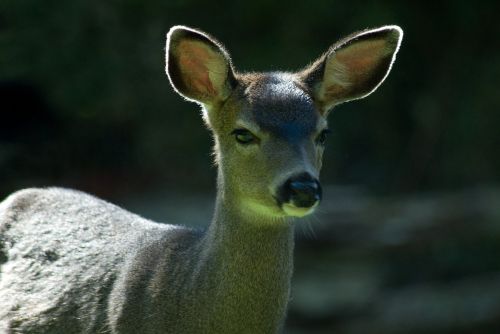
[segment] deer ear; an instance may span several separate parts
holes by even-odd
[[[316,100],[326,112],[335,105],[352,100],[363,98],[374,92],[385,79],[389,73],[402,40],[403,32],[399,26],[386,26],[380,28],[363,31],[352,35],[335,44],[321,57],[308,67],[299,73],[299,77],[308,86]]]
[[[172,27],[167,35],[166,56],[166,71],[172,86],[178,93],[187,99],[206,104],[212,104],[225,100],[230,94],[232,89],[235,85],[235,80],[229,55],[217,41],[204,33],[187,27],[179,26]]]

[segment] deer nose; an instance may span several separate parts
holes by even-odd
[[[284,184],[281,189],[279,199],[281,203],[288,203],[292,204],[296,207],[303,208],[309,208],[311,207],[321,200],[322,194],[322,190],[319,181],[307,173],[306,173],[293,177],[289,178]]]

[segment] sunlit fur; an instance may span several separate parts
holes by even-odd
[[[315,139],[327,126],[326,116],[333,105],[368,95],[378,87],[388,74],[401,40],[401,28],[388,26],[355,34],[331,47],[323,56],[299,73],[236,73],[222,45],[205,33],[186,27],[178,26],[171,29],[167,37],[166,70],[173,88],[186,99],[201,104],[206,124],[212,132],[218,173],[214,215],[207,230],[195,230],[181,226],[155,223],[87,194],[67,189],[26,189],[13,194],[0,204],[0,333],[32,333],[193,334],[276,333],[281,331],[290,297],[294,236],[293,219],[313,213],[318,204],[318,198],[308,207],[297,207],[293,201],[277,201],[277,190],[295,175],[303,173],[318,179],[324,148]],[[239,127],[254,134],[250,141],[242,144],[235,139],[234,130]]]

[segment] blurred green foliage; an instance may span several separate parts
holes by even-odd
[[[174,24],[190,25],[208,31],[226,44],[238,70],[296,70],[310,62],[340,37],[360,29],[387,24],[400,24],[405,32],[402,48],[391,75],[377,93],[365,100],[337,107],[330,120],[334,131],[326,159],[323,178],[329,182],[366,185],[377,191],[390,192],[451,188],[498,183],[500,176],[499,94],[500,60],[498,53],[499,26],[496,21],[496,2],[468,2],[436,1],[426,4],[389,1],[312,1],[293,3],[258,1],[237,2],[224,0],[216,3],[192,0],[146,1],[113,1],[77,0],[67,1],[5,0],[0,3],[0,107],[3,121],[0,130],[0,169],[2,192],[30,183],[59,183],[92,188],[89,183],[102,184],[101,188],[113,188],[118,182],[134,186],[149,184],[172,184],[196,187],[210,186],[215,172],[210,168],[210,136],[203,128],[197,106],[185,102],[173,92],[164,73],[164,47],[166,31]]]

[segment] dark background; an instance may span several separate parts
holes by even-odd
[[[286,333],[498,333],[500,329],[500,75],[498,1],[434,1],[425,3],[394,1],[304,1],[299,3],[257,0],[244,2],[185,0],[118,1],[86,0],[60,1],[50,0],[3,0],[0,4],[0,199],[22,187],[55,185],[78,188],[120,204],[153,219],[204,226],[210,219],[215,173],[210,156],[211,139],[200,118],[199,106],[185,102],[171,90],[164,72],[165,34],[173,24],[191,25],[211,33],[226,45],[239,71],[299,70],[341,37],[359,29],[398,23],[406,34],[392,73],[376,93],[364,100],[340,106],[329,116],[333,133],[329,139],[322,177],[326,189],[325,199],[317,215],[298,225],[294,289]]]

